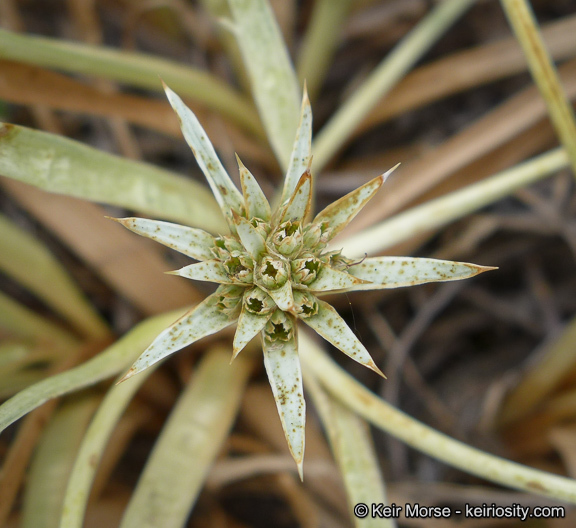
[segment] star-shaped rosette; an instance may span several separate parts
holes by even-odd
[[[128,379],[169,355],[206,336],[237,323],[233,344],[232,359],[255,337],[260,333],[265,365],[289,448],[301,475],[304,450],[305,407],[299,358],[296,321],[300,320],[349,357],[383,376],[366,349],[332,306],[318,298],[327,293],[401,287],[429,282],[465,279],[493,268],[458,262],[421,258],[397,257],[370,257],[356,263],[342,255],[340,251],[327,251],[327,245],[359,212],[376,193],[392,170],[372,180],[328,206],[310,221],[313,183],[310,171],[312,115],[309,100],[304,92],[300,122],[279,205],[274,212],[253,175],[238,159],[242,193],[235,186],[219,160],[208,137],[193,113],[174,92],[165,86],[167,96],[180,121],[183,134],[208,182],[230,228],[230,234],[215,236],[197,228],[141,218],[125,218],[116,220],[132,231],[178,251],[198,261],[172,273],[190,279],[219,283],[217,290],[162,332],[137,360],[122,380]]]

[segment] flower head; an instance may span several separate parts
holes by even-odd
[[[233,344],[232,359],[255,337],[260,333],[266,369],[289,447],[301,475],[304,450],[305,405],[298,351],[296,323],[299,319],[352,359],[383,376],[366,349],[332,306],[318,298],[326,293],[399,287],[434,281],[456,280],[471,277],[490,268],[464,263],[411,257],[370,257],[357,263],[334,251],[327,251],[327,245],[358,213],[375,194],[391,171],[372,180],[327,207],[310,220],[312,199],[311,148],[311,109],[306,93],[303,98],[301,119],[279,206],[274,212],[254,177],[238,158],[242,193],[237,189],[223,167],[199,121],[175,93],[165,86],[169,101],[179,117],[184,135],[205,175],[230,228],[230,234],[216,237],[200,229],[164,222],[138,218],[117,219],[128,229],[157,241],[198,261],[173,273],[189,279],[219,283],[217,290],[161,333],[133,365],[123,379],[127,379],[165,357],[202,338],[237,322]]]

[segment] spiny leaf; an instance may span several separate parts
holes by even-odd
[[[378,374],[385,378],[384,374],[380,370],[376,365],[366,349],[354,334],[345,322],[331,305],[318,299],[319,309],[317,314],[303,319],[302,320],[325,339],[352,359],[369,368]]]
[[[195,263],[175,271],[167,272],[167,274],[176,275],[193,280],[197,280],[227,284],[234,284],[234,281],[227,274],[222,263],[217,260],[206,260],[206,261]]]
[[[146,349],[120,381],[124,381],[173,353],[208,335],[215,333],[233,323],[236,319],[224,313],[218,305],[220,297],[220,288],[215,292],[159,334],[152,344]]]
[[[320,268],[317,279],[311,283],[308,287],[309,290],[315,292],[325,292],[329,291],[354,289],[358,285],[366,283],[365,281],[345,272],[334,269],[327,265],[325,265]]]
[[[236,214],[234,214],[233,220],[242,244],[254,259],[258,259],[265,251],[265,240],[248,220]]]
[[[240,214],[243,209],[243,197],[232,181],[222,165],[207,135],[194,114],[171,89],[164,85],[165,90],[169,101],[179,118],[183,134],[208,182],[225,217],[231,220],[231,212],[235,211]]]
[[[313,223],[318,224],[323,224],[329,229],[328,234],[330,240],[347,226],[350,221],[354,218],[375,194],[390,174],[395,170],[398,164],[384,174],[377,177],[329,205],[314,218]]]
[[[293,220],[302,221],[307,218],[308,214],[310,213],[312,200],[312,179],[310,171],[306,170],[299,180],[297,185],[288,203],[281,211],[281,221],[286,221]]]
[[[426,258],[400,257],[386,256],[384,257],[371,257],[364,260],[360,263],[350,267],[348,271],[356,277],[371,282],[352,286],[351,291],[393,288],[433,282],[439,282],[466,279],[487,271],[497,269],[493,267],[483,266],[467,263]]]
[[[215,245],[215,240],[212,235],[200,229],[194,228],[172,223],[141,218],[130,217],[117,219],[118,218],[109,218],[121,224],[128,229],[136,233],[151,239],[190,257],[201,261],[213,258],[211,250]]]
[[[263,348],[265,368],[268,376],[290,451],[297,465],[301,480],[303,476],[303,463],[305,436],[305,403],[302,386],[302,378],[298,353],[296,334],[288,341],[276,341],[272,343],[263,338]]]
[[[282,287],[272,290],[266,290],[267,292],[272,298],[278,307],[279,308],[284,311],[289,311],[293,309],[294,305],[294,301],[292,291],[292,285],[290,281],[287,281]]]
[[[261,188],[252,174],[244,165],[237,154],[236,157],[239,167],[239,171],[243,195],[247,214],[247,218],[259,218],[265,221],[269,220],[271,215],[271,211],[269,203]]]
[[[232,360],[236,357],[249,342],[263,329],[273,313],[265,315],[255,315],[244,309],[243,309],[239,317],[237,329],[233,341],[233,353]]]
[[[280,203],[286,202],[292,194],[302,174],[309,168],[311,160],[312,115],[310,102],[307,94],[306,85],[304,85],[300,119],[287,173],[285,179]]]

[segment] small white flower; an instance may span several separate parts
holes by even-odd
[[[161,243],[199,261],[172,273],[191,279],[220,283],[216,291],[161,333],[133,365],[123,379],[127,379],[167,356],[200,339],[237,322],[232,354],[233,359],[256,335],[261,334],[264,361],[288,444],[301,476],[304,446],[305,406],[298,353],[296,320],[300,319],[349,357],[383,376],[366,349],[332,306],[317,297],[325,293],[390,288],[439,281],[464,279],[493,268],[464,263],[421,258],[399,257],[371,257],[357,264],[336,251],[325,251],[328,242],[346,226],[375,194],[391,171],[374,179],[325,208],[308,223],[312,202],[311,151],[311,111],[308,99],[304,93],[301,119],[279,207],[273,213],[264,194],[253,176],[238,158],[242,193],[235,186],[221,164],[208,137],[195,116],[174,92],[165,87],[169,101],[179,117],[184,135],[205,175],[230,228],[231,234],[217,237],[198,229],[165,222],[136,218],[117,219],[128,229]]]

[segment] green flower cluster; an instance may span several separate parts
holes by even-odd
[[[230,233],[216,237],[200,229],[141,218],[127,218],[117,220],[130,230],[159,242],[199,261],[172,273],[190,279],[214,282],[220,285],[215,292],[160,334],[135,363],[123,379],[130,377],[170,354],[237,321],[232,354],[232,359],[255,337],[260,334],[266,368],[290,450],[301,474],[304,448],[305,405],[298,352],[296,320],[300,319],[324,338],[354,360],[383,376],[366,349],[333,307],[318,297],[327,293],[399,287],[433,281],[457,280],[473,276],[490,268],[459,262],[403,257],[371,257],[355,263],[327,245],[358,213],[375,194],[391,171],[374,179],[328,206],[310,221],[312,202],[312,177],[310,172],[311,112],[306,93],[303,101],[301,119],[279,206],[274,211],[254,177],[238,159],[242,194],[235,186],[219,160],[208,138],[195,116],[171,90],[166,88],[168,98],[179,117],[184,135],[207,179],[229,225]]]

